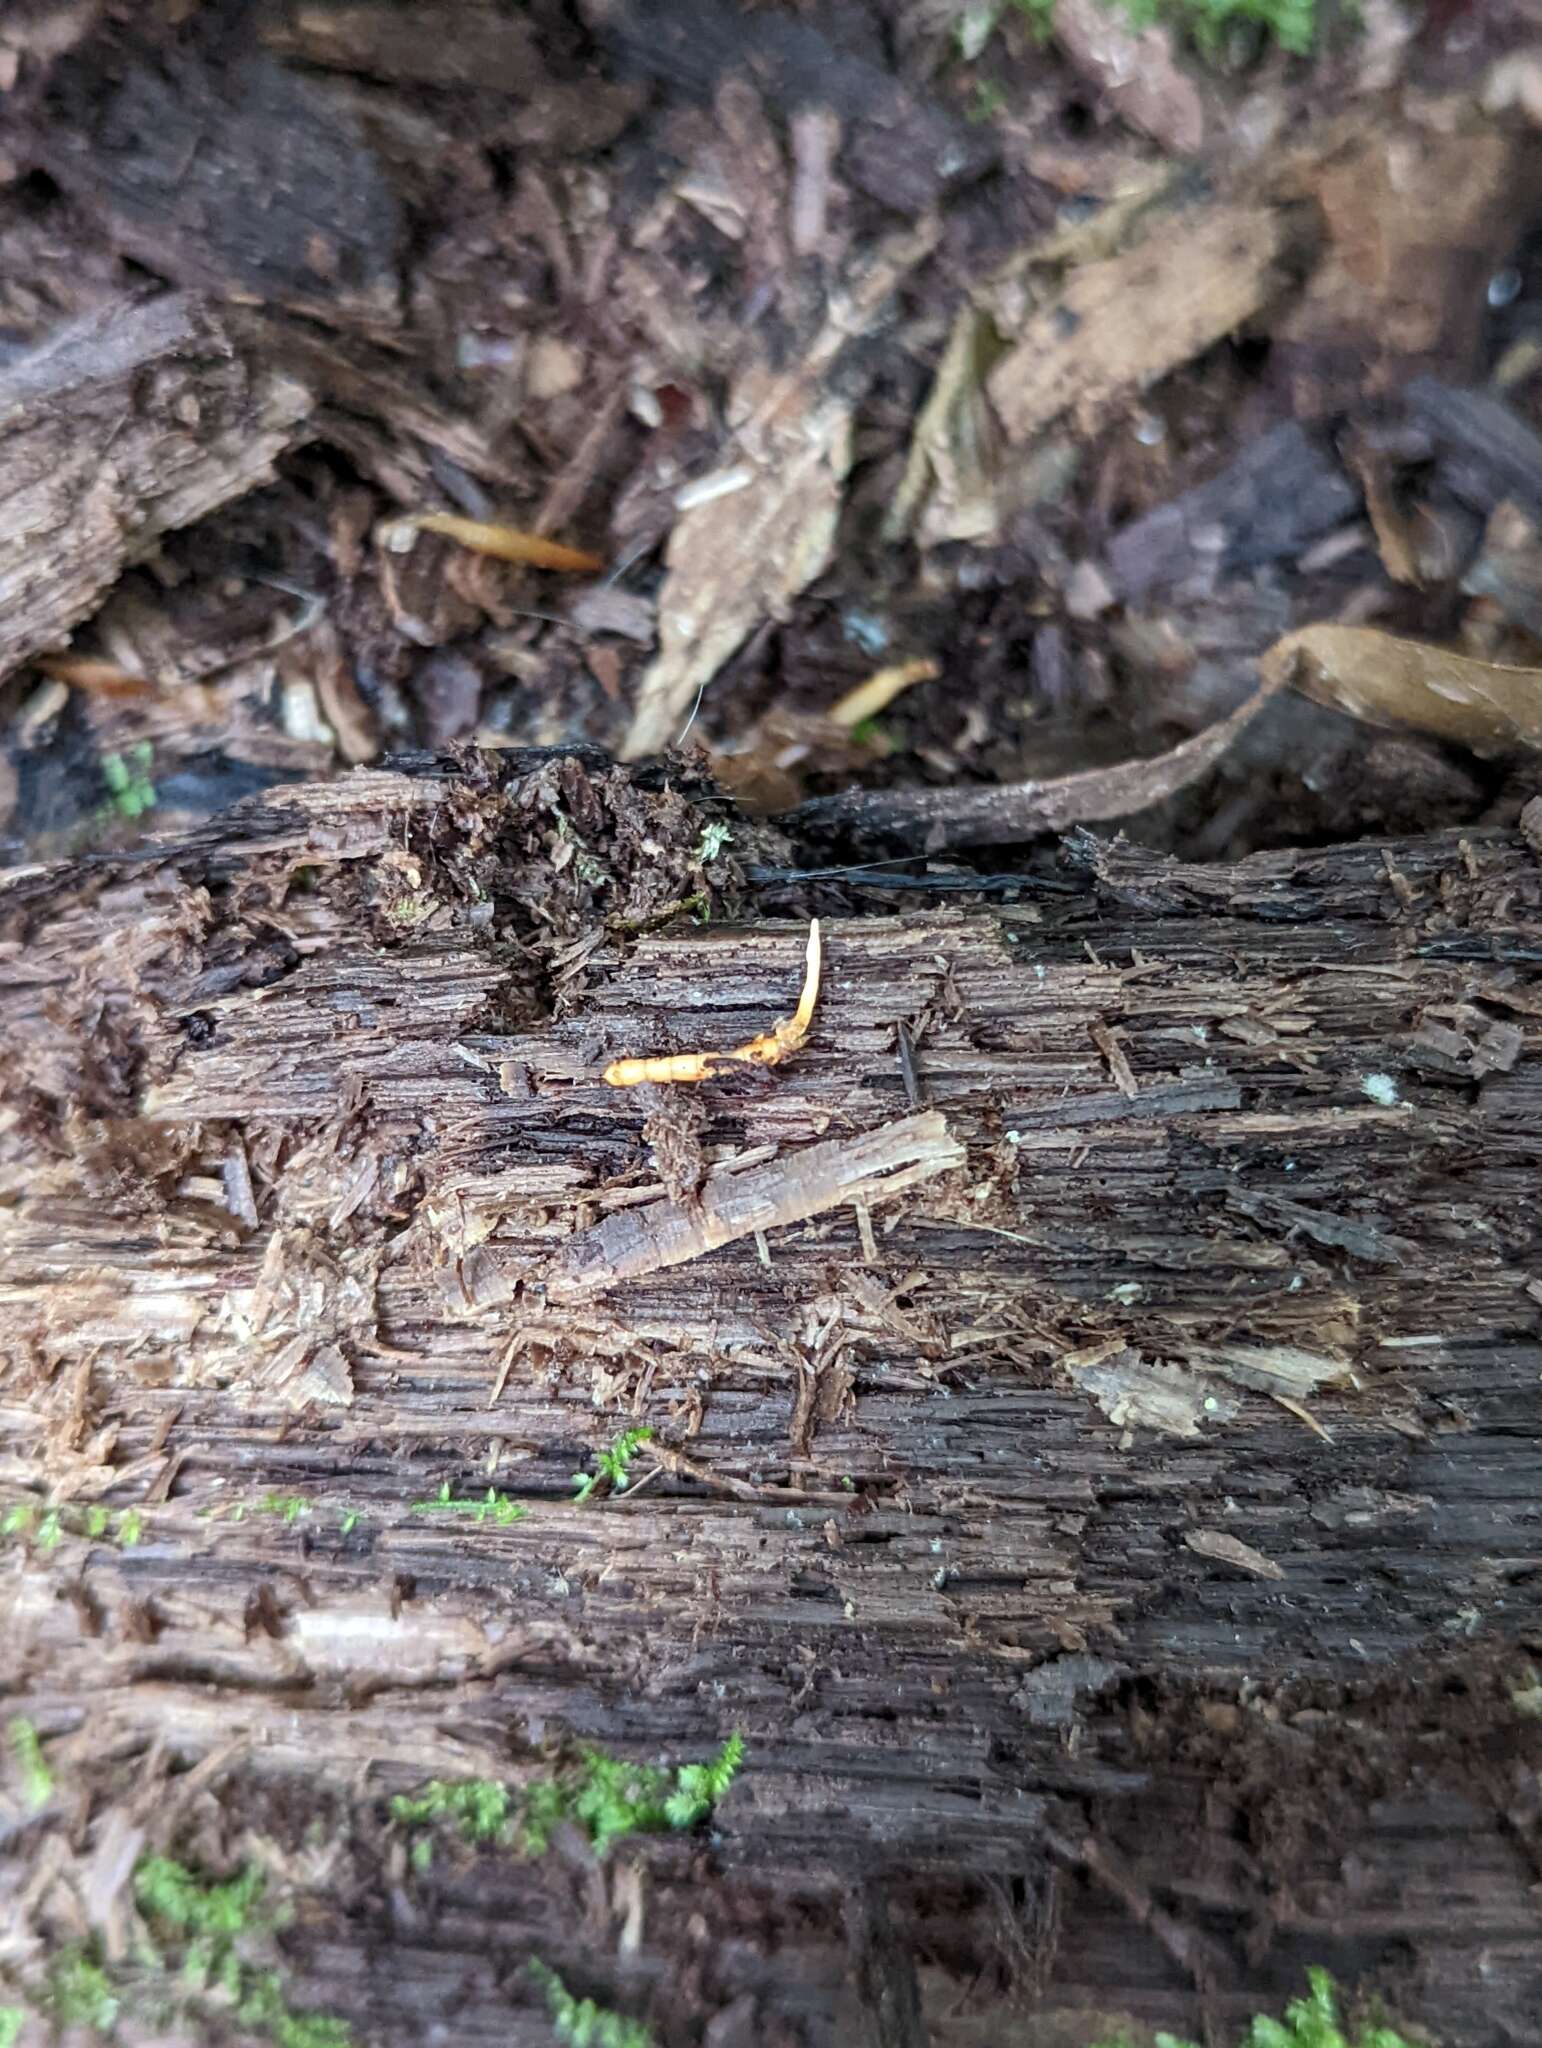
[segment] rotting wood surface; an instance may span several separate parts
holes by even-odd
[[[1084,894],[918,916],[823,919],[826,979],[809,1044],[778,1072],[691,1091],[705,1119],[701,1214],[920,1118],[965,1159],[884,1201],[798,1208],[805,1220],[570,1296],[552,1282],[584,1243],[678,1244],[682,1220],[641,1139],[648,1105],[599,1078],[615,1055],[737,1042],[787,1006],[801,969],[802,923],[637,928],[690,893],[705,807],[619,770],[514,756],[277,793],[182,844],[2,878],[4,1492],[143,1508],[145,1540],[125,1553],[77,1535],[6,1559],[10,1696],[79,1778],[220,1755],[229,1825],[288,1839],[321,1814],[340,1846],[293,1939],[304,1995],[380,2042],[416,2040],[451,2008],[464,2042],[548,2039],[518,1966],[534,1950],[606,2001],[652,2012],[662,2042],[1041,2041],[1052,2014],[1092,2006],[1192,2028],[1281,2000],[1311,1961],[1381,1982],[1453,2044],[1518,2041],[1541,2003],[1534,1729],[1509,1697],[1540,1628],[1537,1445],[1542,869],[1525,836],[1495,831],[1190,867],[1085,839],[1067,849]],[[384,1797],[438,1773],[530,1777],[562,1734],[658,1762],[702,1755],[738,1726],[751,1758],[712,1836],[629,1845],[604,1880],[570,1860],[453,1862],[416,1890],[392,1876]],[[626,1496],[579,1509],[569,1475],[634,1421],[656,1429]],[[447,1480],[466,1495],[493,1484],[531,1509],[507,1528],[412,1512]],[[924,1104],[909,1102],[894,1042],[905,1023]],[[294,1526],[249,1509],[271,1492],[307,1503]],[[908,2031],[883,2029],[875,1971]]]

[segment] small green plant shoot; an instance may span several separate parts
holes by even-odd
[[[139,742],[124,753],[108,753],[101,758],[100,766],[111,809],[125,820],[133,821],[155,806],[158,797],[150,775],[153,753],[150,742]]]
[[[502,1527],[526,1518],[529,1512],[528,1508],[491,1488],[482,1499],[455,1497],[449,1481],[445,1481],[434,1498],[412,1503],[412,1512],[423,1514],[436,1513],[465,1514],[478,1524],[491,1520],[497,1526]]]
[[[276,1516],[288,1527],[311,1513],[310,1504],[304,1497],[270,1492],[257,1503],[257,1512]]]
[[[586,1504],[602,1483],[608,1482],[608,1491],[615,1493],[623,1492],[629,1483],[629,1470],[631,1462],[641,1445],[650,1440],[654,1432],[650,1426],[642,1426],[625,1432],[615,1438],[609,1448],[598,1452],[593,1473],[574,1473],[573,1478],[575,1504]]]
[[[645,2024],[602,2007],[590,1999],[576,2000],[556,1973],[538,1959],[532,1958],[527,1969],[545,1994],[558,2038],[568,2048],[654,2048],[654,2035]]]

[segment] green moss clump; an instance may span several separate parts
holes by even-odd
[[[544,1990],[558,2037],[568,2048],[654,2048],[654,2036],[646,2024],[597,2005],[592,1999],[576,2000],[556,1973],[536,1958],[527,1964],[530,1974]]]
[[[519,1814],[521,1847],[531,1856],[544,1853],[557,1826],[567,1821],[581,1828],[600,1857],[623,1835],[687,1830],[709,1816],[727,1792],[744,1760],[744,1738],[735,1732],[712,1759],[667,1770],[623,1760],[593,1747],[580,1751],[577,1762],[526,1788]],[[490,1779],[432,1780],[414,1795],[396,1795],[390,1802],[391,1819],[404,1827],[425,1830],[448,1822],[473,1844],[504,1843],[512,1837],[515,1796],[508,1787]],[[433,1849],[426,1833],[412,1844],[412,1863],[419,1871],[431,1865]]]
[[[391,1817],[403,1825],[423,1827],[442,1821],[455,1821],[468,1840],[479,1842],[502,1840],[507,1825],[511,1800],[508,1789],[495,1781],[473,1778],[455,1781],[432,1780],[417,1797],[398,1795],[391,1800]]]
[[[263,1889],[263,1873],[251,1866],[234,1879],[222,1882],[203,1882],[184,1865],[166,1857],[142,1858],[134,1873],[135,1898],[144,1915],[193,1938],[229,1940],[254,1925],[254,1909]]]
[[[687,1829],[708,1816],[727,1792],[745,1757],[743,1738],[735,1732],[710,1762],[680,1766],[672,1773],[616,1758],[596,1749],[584,1749],[576,1770],[530,1787],[524,1812],[523,1843],[529,1854],[544,1853],[556,1824],[571,1820],[585,1831],[598,1855],[604,1856],[613,1842],[626,1835]]]
[[[1259,26],[1279,47],[1292,55],[1310,55],[1317,36],[1316,0],[1119,0],[1119,6],[1137,28],[1161,20],[1185,34],[1205,58],[1220,56],[1230,32],[1240,26]]]
[[[1393,2028],[1374,2024],[1348,2029],[1338,2019],[1336,1988],[1328,1971],[1318,1968],[1308,1969],[1308,1995],[1290,2001],[1282,2022],[1260,2014],[1253,2019],[1238,2048],[1418,2048],[1416,2044]],[[1154,2048],[1196,2048],[1196,2044],[1163,2032],[1154,2036]],[[1099,2042],[1096,2048],[1132,2048],[1127,2040]]]
[[[49,2000],[55,2017],[61,2025],[84,2025],[98,2032],[108,2032],[115,2025],[120,2007],[120,2001],[106,1972],[86,1947],[75,1945],[64,1951],[56,1960],[50,1974]]]
[[[263,1903],[266,1879],[257,1867],[249,1866],[227,1881],[208,1881],[170,1857],[147,1857],[136,1866],[133,1880],[136,1903],[160,1946],[152,1951],[162,1980],[175,1978],[172,2009],[199,2011],[210,1994],[244,2026],[267,2034],[278,2048],[353,2048],[349,2024],[327,2015],[292,2010],[287,2000],[281,1976],[274,1970],[254,1967],[246,1954],[253,1940],[271,1934],[281,1916]]]

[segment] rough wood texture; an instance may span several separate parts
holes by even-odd
[[[582,761],[504,759],[279,793],[183,845],[6,878],[0,899],[7,1068],[0,1089],[4,1492],[144,1505],[145,1541],[122,1554],[71,1529],[52,1553],[17,1548],[7,1586],[11,1697],[86,1787],[208,1756],[234,1842],[328,1834],[328,1870],[290,1939],[301,1993],[379,2041],[547,2042],[522,1959],[539,1952],[581,1990],[653,2017],[663,2044],[1088,2042],[1090,2008],[1193,2029],[1283,1998],[1309,1961],[1376,1982],[1453,2044],[1521,2043],[1541,2005],[1535,1726],[1511,1698],[1539,1610],[1537,1155],[1542,1144],[1542,866],[1520,834],[1301,851],[1201,869],[1082,839],[1069,850],[1083,893],[992,909],[825,921],[826,983],[809,1046],[777,1073],[651,1103],[598,1079],[614,1055],[738,1043],[792,1006],[804,925],[643,927],[703,883],[695,852],[710,807]],[[438,1772],[529,1778],[574,1737],[657,1762],[699,1756],[738,1726],[751,1758],[708,1838],[632,1843],[606,1866],[467,1851],[409,1882],[385,1828],[385,1796]],[[919,1115],[941,1118],[967,1163],[871,1208],[837,1208],[572,1301],[547,1284],[576,1240],[618,1216],[674,1230],[662,1130],[703,1148],[706,1214],[754,1176]],[[634,1419],[657,1430],[634,1493],[578,1508],[569,1475]],[[460,1495],[498,1486],[531,1509],[507,1528],[412,1510],[448,1479]],[[893,1044],[900,1019],[914,1037],[924,1109],[908,1102]],[[307,1502],[299,1522],[228,1512],[274,1491]],[[475,1306],[489,1259],[504,1299]]]
[[[270,479],[276,459],[303,437],[311,398],[299,381],[269,368],[234,340],[215,312],[183,294],[105,306],[0,372],[0,675],[60,641],[92,612],[126,567],[150,554],[161,537]]]
[[[390,326],[399,318],[397,258],[402,226],[398,196],[354,114],[314,82],[289,71],[254,47],[240,10],[220,23],[207,19],[187,45],[164,47],[109,28],[53,67],[36,121],[19,146],[107,224],[115,245],[137,254],[157,273],[201,289],[244,294],[338,318]]]

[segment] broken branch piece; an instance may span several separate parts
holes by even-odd
[[[871,1208],[965,1162],[965,1152],[940,1112],[929,1111],[895,1121],[851,1139],[829,1140],[789,1152],[760,1167],[709,1178],[696,1203],[667,1201],[617,1212],[564,1246],[543,1277],[552,1300],[576,1298],[648,1279],[739,1240],[807,1220],[838,1207],[862,1205]],[[473,1285],[477,1306],[508,1297],[508,1277],[494,1270]]]
[[[805,979],[794,1016],[776,1021],[768,1033],[762,1033],[736,1049],[624,1059],[613,1062],[604,1071],[605,1082],[618,1088],[645,1084],[695,1083],[711,1078],[719,1063],[744,1063],[773,1067],[802,1047],[807,1037],[819,993],[821,965],[821,943],[818,919],[811,921],[807,945]]]

